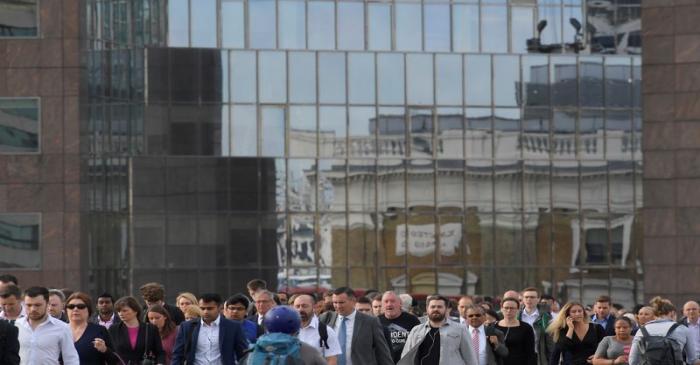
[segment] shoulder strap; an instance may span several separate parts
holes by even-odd
[[[329,346],[327,342],[328,336],[328,332],[327,325],[324,323],[319,321],[318,324],[318,331],[320,339],[319,346],[326,349],[329,349]]]
[[[148,357],[148,336],[149,324],[147,321],[145,324],[145,331],[144,346],[144,350],[143,359],[147,359]]]
[[[680,326],[680,324],[678,323],[674,323],[669,329],[667,333],[666,334],[667,338],[674,330]]]

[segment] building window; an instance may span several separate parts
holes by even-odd
[[[0,98],[0,153],[24,153],[39,152],[39,121],[40,111],[38,98]]]
[[[40,255],[39,251],[40,231],[40,214],[22,214],[4,213],[0,215],[0,268],[27,269],[36,269],[40,267]]]
[[[0,0],[0,37],[38,37],[38,7],[37,0]]]

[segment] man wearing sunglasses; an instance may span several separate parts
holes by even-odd
[[[465,313],[468,334],[471,339],[472,348],[477,356],[479,365],[497,365],[502,363],[502,359],[508,356],[508,350],[504,343],[503,337],[503,333],[499,330],[490,326],[483,326],[486,318],[483,308],[477,305],[472,305],[467,306]]]

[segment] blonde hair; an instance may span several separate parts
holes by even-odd
[[[189,292],[182,292],[177,296],[175,304],[177,305],[175,306],[179,306],[179,302],[181,298],[183,298],[188,299],[191,303],[195,305],[198,303],[197,299],[195,295]]]
[[[567,328],[566,319],[569,315],[571,308],[575,306],[579,306],[584,311],[583,322],[588,324],[589,319],[585,312],[585,307],[581,304],[577,302],[568,302],[562,307],[557,316],[553,319],[545,331],[551,335],[555,343],[558,341],[560,334],[560,330]]]
[[[656,317],[666,316],[677,311],[675,307],[670,300],[658,296],[651,299],[649,303]]]
[[[191,305],[186,308],[184,315],[185,317],[196,318],[201,318],[202,312],[200,308],[196,305]]]

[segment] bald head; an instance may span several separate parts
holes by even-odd
[[[684,304],[683,309],[683,313],[690,323],[697,323],[697,321],[700,316],[700,305],[695,301],[689,301]]]
[[[503,299],[508,298],[513,298],[519,301],[520,301],[520,293],[514,290],[509,290],[505,292],[503,296]]]

